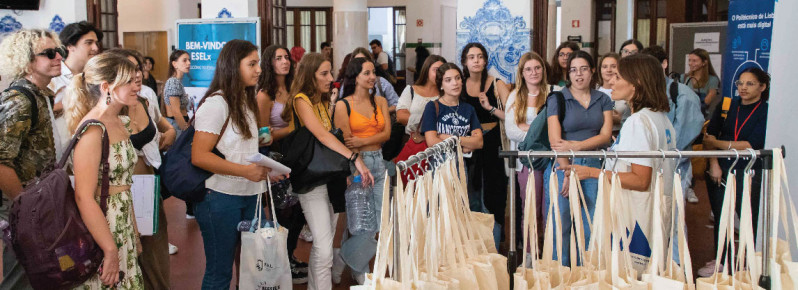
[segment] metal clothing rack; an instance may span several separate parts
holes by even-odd
[[[690,158],[694,157],[737,158],[755,157],[763,160],[763,180],[761,194],[765,197],[763,203],[763,211],[765,215],[763,245],[763,253],[769,253],[771,245],[769,237],[774,229],[771,228],[772,212],[770,208],[773,201],[771,193],[772,185],[771,172],[773,168],[773,150],[768,148],[763,150],[723,150],[701,151],[627,151],[623,152],[609,151],[500,151],[499,157],[509,159],[509,165],[511,172],[515,171],[517,158],[555,158],[559,157],[586,158],[664,158]],[[515,186],[516,180],[515,174],[510,174],[509,180],[510,226],[510,248],[508,254],[508,272],[512,274],[518,266],[515,238],[515,202],[516,190]],[[759,285],[765,289],[771,289],[770,265],[767,261],[769,254],[762,254],[762,274],[759,280]],[[785,154],[784,148],[782,145],[782,154]]]
[[[398,179],[403,171],[409,170],[413,171],[411,167],[425,160],[429,161],[429,157],[431,157],[447,151],[452,147],[456,153],[456,148],[460,143],[458,137],[452,136],[422,151],[409,157],[406,161],[400,161],[396,163],[397,169],[396,174],[391,176],[390,183],[393,186],[397,184]],[[393,227],[393,239],[394,247],[393,276],[396,280],[401,281],[399,275],[399,248],[398,221],[394,218]],[[392,202],[391,213],[394,217],[398,210],[398,203]],[[391,201],[393,201],[395,191],[391,193]]]

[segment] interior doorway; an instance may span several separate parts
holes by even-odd
[[[155,61],[152,73],[158,82],[159,86],[167,79],[168,63],[169,52],[168,47],[168,39],[166,31],[153,31],[149,32],[123,32],[124,47],[127,48],[136,50],[140,52],[145,56],[151,56]]]

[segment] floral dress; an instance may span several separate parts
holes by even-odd
[[[132,194],[130,189],[119,193],[110,195],[107,200],[106,218],[118,250],[120,266],[119,271],[125,274],[119,282],[118,286],[112,287],[105,286],[100,279],[99,273],[88,280],[82,285],[75,288],[88,290],[101,289],[143,289],[142,273],[138,265],[136,242],[137,237],[134,226],[133,205]],[[108,162],[110,167],[109,176],[109,186],[132,186],[134,168],[138,158],[130,140],[126,139],[110,145]],[[119,116],[130,133],[131,133],[129,116]],[[100,123],[90,124],[97,125],[105,129],[104,125]],[[96,201],[100,204],[100,196],[95,196]],[[99,174],[98,186],[103,176]]]

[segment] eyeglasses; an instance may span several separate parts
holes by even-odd
[[[590,67],[586,66],[584,66],[579,68],[573,67],[572,66],[569,70],[570,73],[575,73],[578,71],[582,73],[587,73],[590,71]]]
[[[571,57],[569,56],[573,53],[567,53],[561,52],[557,55],[560,57]]]
[[[622,49],[621,52],[621,54],[626,55],[632,55],[638,53],[638,51],[636,50],[630,50]]]
[[[62,47],[57,47],[55,48],[51,48],[45,49],[41,52],[36,54],[36,56],[45,56],[49,59],[52,60],[56,58],[56,53],[60,55],[61,55],[62,58],[66,58],[66,50]]]
[[[749,87],[752,87],[759,86],[760,83],[758,82],[743,82],[739,80],[735,82],[735,84],[737,87],[741,87],[745,85],[745,86]]]

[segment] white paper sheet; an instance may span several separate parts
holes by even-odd
[[[157,229],[157,223],[156,219],[157,215],[155,188],[156,190],[156,177],[153,175],[134,175],[131,190],[133,198],[133,204],[139,233],[143,236],[150,236],[154,234]]]

